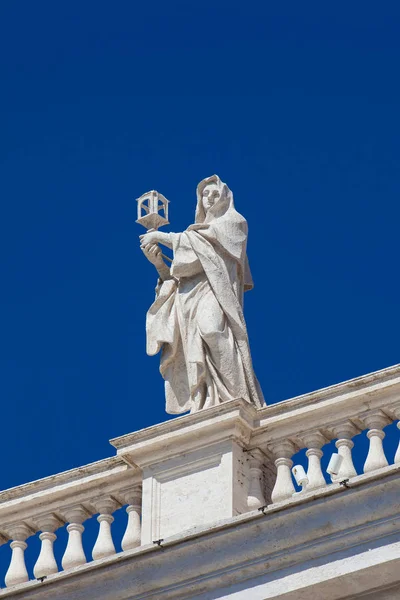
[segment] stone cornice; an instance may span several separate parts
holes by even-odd
[[[78,503],[89,503],[92,495],[97,494],[100,486],[104,493],[118,492],[121,488],[141,483],[141,475],[139,470],[135,470],[130,467],[119,457],[113,457],[99,461],[49,477],[7,490],[0,493],[0,524],[10,522],[14,519],[32,521],[38,513],[44,511],[58,513],[61,508],[71,502]]]
[[[162,423],[158,425],[113,439],[109,442],[117,449],[118,455],[134,466],[136,465],[142,468],[166,457],[170,458],[198,448],[202,448],[224,440],[234,440],[243,445],[248,445],[257,413],[253,406],[240,399],[224,403],[218,406]]]
[[[344,382],[316,390],[290,399],[284,400],[257,410],[257,418],[261,426],[264,419],[269,419],[287,412],[302,408],[306,408],[311,404],[316,410],[319,405],[329,401],[342,399],[345,400],[354,396],[379,394],[382,390],[386,390],[390,396],[390,391],[395,387],[397,388],[395,394],[398,395],[398,386],[400,382],[400,363]]]
[[[266,407],[257,411],[257,419],[251,441],[251,447],[259,447],[270,443],[275,440],[288,439],[296,440],[299,434],[311,430],[321,430],[329,439],[329,429],[338,422],[352,421],[356,428],[362,429],[366,428],[360,423],[359,415],[366,411],[381,409],[391,417],[395,419],[393,406],[400,402],[400,364],[395,366],[358,378]]]
[[[391,367],[257,410],[251,405],[240,399],[222,404],[218,406],[181,417],[113,439],[110,442],[127,463],[141,468],[166,456],[170,457],[195,448],[197,443],[201,447],[223,439],[235,439],[241,444],[250,448],[258,447],[267,451],[273,441],[291,439],[301,447],[300,433],[304,433],[310,430],[319,430],[328,439],[334,437],[331,432],[332,426],[340,422],[350,421],[357,430],[365,429],[358,416],[368,410],[382,409],[391,419],[396,418],[393,406],[400,403],[400,364]]]
[[[119,457],[115,456],[101,460],[49,476],[8,489],[0,492],[0,505],[4,502],[48,489],[51,487],[68,483],[90,476],[112,471],[114,468],[123,467],[124,463]]]

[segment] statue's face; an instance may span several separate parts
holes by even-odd
[[[213,206],[220,196],[220,192],[217,183],[211,183],[206,185],[203,191],[202,196],[202,203],[205,213]]]

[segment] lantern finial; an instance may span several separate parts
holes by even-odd
[[[137,199],[138,205],[138,217],[136,222],[142,225],[149,230],[156,230],[161,226],[169,224],[168,217],[168,207],[169,201],[161,194],[154,190],[151,190]]]

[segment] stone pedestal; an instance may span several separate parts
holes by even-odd
[[[154,542],[195,527],[204,526],[249,511],[248,500],[250,484],[250,459],[247,449],[257,411],[250,405],[239,399],[213,408],[182,417],[115,439],[111,441],[120,456],[129,464],[140,467],[143,473],[142,525],[142,544]]]

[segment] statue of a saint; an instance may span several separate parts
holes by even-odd
[[[246,326],[243,314],[243,293],[253,287],[246,251],[248,229],[246,220],[235,210],[232,191],[215,175],[201,181],[197,188],[197,204],[194,224],[181,233],[167,233],[152,231],[140,236],[142,250],[149,261],[155,265],[160,277],[156,290],[156,298],[147,314],[147,353],[152,356],[161,350],[160,371],[165,381],[166,413],[176,414],[188,411],[194,412],[233,399],[242,398],[257,407],[264,406],[263,395],[253,370]],[[173,261],[170,267],[164,262],[158,243],[173,249]]]

